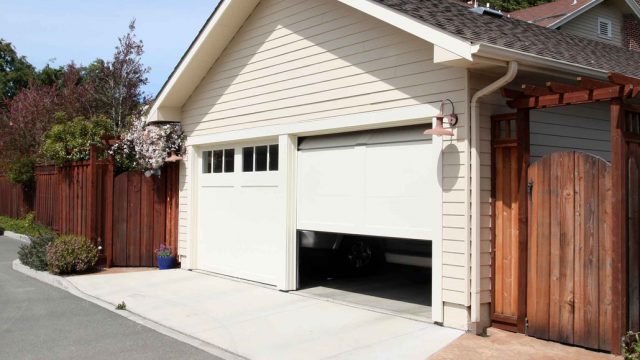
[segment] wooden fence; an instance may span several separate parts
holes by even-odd
[[[9,178],[0,174],[0,216],[4,216],[16,218],[22,217],[30,211],[31,207],[31,203],[29,195],[22,186],[12,183]]]
[[[178,186],[178,164],[169,164],[163,167],[161,176],[147,178],[140,172],[131,172],[115,175],[113,162],[106,160],[97,160],[96,151],[91,151],[90,160],[70,163],[60,167],[48,166],[37,166],[36,171],[35,189],[28,194],[21,186],[13,184],[5,177],[0,174],[0,215],[17,218],[34,211],[36,222],[49,227],[61,234],[72,234],[85,236],[101,248],[101,261],[108,266],[156,266],[154,251],[162,242],[177,252]]]

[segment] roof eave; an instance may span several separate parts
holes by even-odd
[[[376,2],[369,0],[338,0],[342,3],[371,16],[442,48],[464,59],[472,61],[472,44],[468,41],[452,34],[447,33],[438,28]]]
[[[474,46],[473,56],[475,61],[486,61],[482,58],[504,61],[506,66],[507,61],[515,61],[533,70],[538,69],[551,69],[575,76],[586,76],[602,80],[607,80],[609,71],[593,68],[564,61],[549,58],[524,52],[484,43],[481,43]]]
[[[172,121],[179,120],[180,109],[228,44],[247,18],[253,11],[259,0],[245,0],[241,1],[221,0],[216,8],[178,63],[157,95],[147,117],[147,121]]]
[[[565,24],[573,19],[589,10],[602,3],[605,0],[596,0],[584,5],[575,11],[570,13],[553,23],[546,27],[556,29]]]

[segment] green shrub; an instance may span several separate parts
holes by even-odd
[[[10,163],[4,165],[4,170],[5,174],[10,180],[12,182],[16,184],[22,184],[27,188],[31,188],[35,182],[35,166],[36,160],[32,157],[27,156],[23,156],[14,160]]]
[[[47,234],[32,238],[30,244],[21,245],[18,253],[18,257],[21,263],[35,270],[42,271],[47,271],[47,246],[55,240],[55,236],[51,234]]]
[[[41,152],[43,156],[59,165],[69,161],[80,161],[89,159],[90,147],[93,145],[101,145],[103,136],[109,136],[114,135],[113,122],[102,116],[97,116],[88,120],[82,117],[77,117],[70,121],[61,121],[61,123],[52,127],[49,131],[44,134],[44,141],[41,148]]]
[[[92,268],[98,260],[98,250],[96,246],[92,244],[85,238],[81,236],[65,235],[60,237],[48,246],[47,253],[47,261],[49,271],[54,274],[66,274],[86,271]]]
[[[0,227],[4,228],[6,231],[10,231],[21,234],[26,235],[30,237],[36,237],[42,235],[55,235],[54,231],[44,226],[35,223],[35,217],[33,213],[29,213],[23,219],[16,219],[5,217],[0,216]]]
[[[622,345],[623,349],[623,353],[625,360],[640,360],[640,333],[628,332],[626,336],[623,338]]]

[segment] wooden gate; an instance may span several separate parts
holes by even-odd
[[[549,154],[529,167],[529,230],[527,288],[527,334],[539,338],[603,350],[612,350],[613,313],[612,304],[613,293],[612,272],[613,253],[611,207],[611,165],[605,161],[592,155],[572,151]]]
[[[178,164],[169,164],[162,168],[161,176],[145,177],[142,172],[127,172],[116,176],[114,180],[113,209],[113,266],[141,266],[146,267],[157,266],[157,261],[153,251],[163,243],[171,247],[175,255],[177,249],[178,173]]]

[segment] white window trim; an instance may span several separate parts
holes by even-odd
[[[612,31],[613,33],[612,26],[612,21],[608,19],[604,18],[598,17],[597,26],[597,32],[599,37],[606,39],[612,39]],[[601,25],[602,23],[606,23],[608,27],[608,34],[606,35],[602,34],[600,30],[601,30]]]

